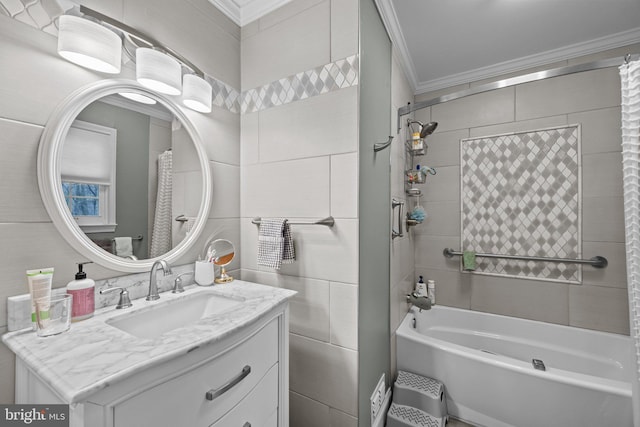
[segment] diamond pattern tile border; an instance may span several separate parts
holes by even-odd
[[[572,126],[461,140],[461,249],[484,253],[567,258],[581,258],[581,199],[580,126]],[[581,283],[581,266],[573,264],[518,261],[478,257],[476,273],[542,280]]]
[[[358,55],[353,55],[346,58],[286,77],[262,86],[244,91],[241,96],[241,110],[242,114],[255,112],[296,101],[357,85],[359,77],[359,64]]]

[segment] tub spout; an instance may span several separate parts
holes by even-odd
[[[406,295],[406,301],[422,310],[424,309],[427,310],[431,309],[432,304],[431,299],[425,296],[421,296],[414,292]]]

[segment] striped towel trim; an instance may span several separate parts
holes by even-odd
[[[274,218],[268,219],[262,218],[260,226],[258,240],[258,265],[272,268],[279,269],[283,263],[287,264],[295,262],[295,250],[289,224],[285,218]]]

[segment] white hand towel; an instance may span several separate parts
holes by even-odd
[[[258,265],[279,269],[283,263],[293,263],[295,260],[295,250],[289,224],[285,218],[278,218],[268,219],[262,218],[260,225],[258,240]]]
[[[129,235],[128,237],[114,237],[115,247],[115,255],[122,257],[132,256],[133,254],[132,239]]]

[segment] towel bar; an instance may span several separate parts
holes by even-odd
[[[532,261],[581,264],[587,264],[592,266],[595,268],[605,268],[608,264],[608,260],[601,256],[596,256],[590,259],[569,259],[545,257],[523,256],[498,254],[476,253],[477,257],[509,259],[515,260]],[[448,258],[455,256],[462,256],[463,252],[452,250],[454,249],[446,248],[443,251],[443,255]]]
[[[139,235],[135,237],[131,237],[132,240],[139,240],[139,241],[143,240],[143,235],[139,234]],[[115,242],[115,238],[114,238],[110,240],[113,242]]]
[[[333,227],[335,223],[334,217],[330,216],[319,220],[306,222],[292,221],[288,221],[289,224],[294,225],[324,225],[329,227]],[[262,217],[256,217],[252,219],[252,223],[258,225],[261,223]]]

